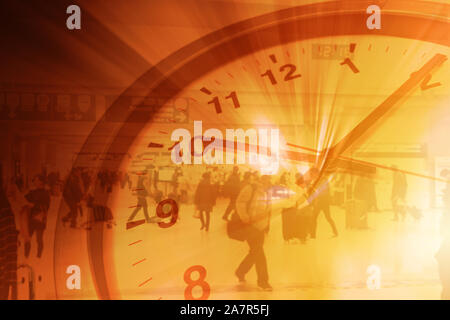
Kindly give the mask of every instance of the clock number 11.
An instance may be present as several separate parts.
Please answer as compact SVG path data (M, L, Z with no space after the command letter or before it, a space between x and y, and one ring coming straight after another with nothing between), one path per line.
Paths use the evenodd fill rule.
M208 104L214 104L215 110L217 114L218 114L222 113L222 109L220 101L218 96L215 96L213 99L208 102ZM235 109L240 107L240 103L238 99L237 95L235 91L232 91L229 95L224 98L227 99L231 99L233 103ZM212 93L211 91L204 87L199 90L208 95L211 95Z
M234 108L240 108L240 104L239 102L235 91L234 91L224 98L228 99L232 99L234 106ZM208 104L214 104L216 112L217 113L222 113L222 110L220 102L218 97L214 97L211 101L208 102Z

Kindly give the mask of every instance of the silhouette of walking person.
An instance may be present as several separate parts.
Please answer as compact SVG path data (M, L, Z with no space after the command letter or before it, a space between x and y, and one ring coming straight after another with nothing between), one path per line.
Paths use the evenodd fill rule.
M146 183L146 179L145 175L140 175L142 176L139 176L136 188L137 203L137 207L134 209L132 213L128 219L128 223L129 222L133 221L138 212L142 209L143 210L146 222L148 223L150 222L150 218L148 214L148 204L146 198L149 195L147 189Z
M202 178L197 187L194 198L194 202L196 207L200 214L201 227L200 230L208 231L210 224L210 215L212 210L215 203L215 199L216 193L212 186L210 179L212 178L210 172L205 172L202 176Z
M318 188L313 195L312 205L313 207L313 214L311 230L311 238L316 239L317 221L318 217L321 212L324 212L325 217L332 229L334 238L338 236L338 232L334 221L331 216L330 211L330 206L331 198L328 181L324 181ZM309 174L312 182L319 178L319 171L316 167L311 168Z
M42 176L36 176L33 180L35 185L35 189L30 191L25 197L28 202L32 205L29 215L29 231L30 239L36 232L37 248L37 256L39 259L42 255L44 247L44 242L43 238L46 227L47 221L47 215L50 205L50 196L49 192L44 187L44 182ZM30 252L31 246L31 239L25 243L25 256L28 257Z
M247 242L249 246L249 251L238 267L235 273L240 282L245 282L245 276L254 265L256 269L258 287L266 291L271 291L273 287L269 284L269 280L266 257L264 250L264 238L269 229L270 223L270 216L271 206L269 193L270 183L270 178L267 176L263 176L260 182L256 174L253 174L249 184L242 189L236 201L237 213L242 221L248 225L247 232Z

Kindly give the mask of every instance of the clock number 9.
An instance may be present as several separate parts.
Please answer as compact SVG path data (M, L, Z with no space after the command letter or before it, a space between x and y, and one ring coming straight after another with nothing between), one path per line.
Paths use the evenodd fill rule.
M211 290L209 284L205 280L207 272L204 266L198 265L189 267L184 274L184 280L188 285L185 290L184 295L186 300L206 300L209 298ZM199 285L202 289L202 295L198 298L194 298L192 292L193 288ZM199 277L196 281L191 278L193 272L199 272Z
M156 209L156 213L159 218L166 218L171 217L171 218L170 222L160 222L158 223L159 227L164 228L168 228L174 225L176 222L178 218L178 213L179 209L177 204L175 200L171 199L165 199L159 203ZM170 205L170 209L168 212L164 212L164 206L166 205Z

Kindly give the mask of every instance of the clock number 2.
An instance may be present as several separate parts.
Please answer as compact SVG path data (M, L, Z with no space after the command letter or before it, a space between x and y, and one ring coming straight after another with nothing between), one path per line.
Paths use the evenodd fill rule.
M195 265L187 269L184 274L184 281L188 285L185 290L184 295L186 300L206 300L209 298L211 290L209 284L205 280L207 272L204 266L199 265ZM194 298L192 292L195 286L200 286L202 289L202 295L198 298ZM192 273L197 271L199 275L198 279L194 280L192 278Z

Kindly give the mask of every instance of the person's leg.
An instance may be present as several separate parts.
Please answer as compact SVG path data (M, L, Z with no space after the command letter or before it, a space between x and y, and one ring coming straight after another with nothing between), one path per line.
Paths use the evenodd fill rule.
M231 198L230 201L227 207L223 216L221 217L225 220L228 220L228 218L233 209L233 201Z
M338 232L334 221L331 216L330 211L330 206L328 205L324 205L322 209L324 213L326 219L330 225L332 229L334 236L338 236Z
M67 213L63 218L62 216L62 222L64 223L70 221L71 217L71 201L68 199L64 198L64 200L66 204L69 209L69 211Z
M320 211L319 207L317 205L313 205L313 213L311 219L311 238L314 239L316 238L316 233L318 214L319 216Z
M264 251L263 244L264 246L264 232L260 231L257 231L253 239L253 243L252 245L254 253L255 265L257 276L257 284L265 288L268 284L268 274L266 257Z
M66 215L62 217L62 221L64 225L68 220L69 222L71 215L70 206L68 205L69 206L69 210Z
M81 204L80 202L77 206L80 214L80 217L83 217L83 209Z
M205 211L206 219L205 224L205 228L207 232L209 230L210 222L210 215L211 211L210 210L206 210L208 211Z
M129 216L128 221L129 222L133 221L135 217L140 210L141 209L138 205L133 211L131 215Z
M29 237L27 241L25 242L24 247L24 253L26 258L28 258L30 253L31 247L31 239L33 235L34 231L35 233L35 228L34 224L30 221L29 222Z
M71 203L70 206L70 219L71 223L70 226L74 228L75 227L76 227L77 214L78 206L76 203Z
M254 235L251 233L249 233L249 237L247 240L247 242L249 246L249 251L247 255L244 258L236 270L235 274L240 280L244 280L245 276L250 270L254 264L255 262L255 256L254 243L253 239Z
M133 221L135 217L140 210L142 206L141 199L140 197L136 198L138 199L136 208L135 208L130 216L129 215L128 222L129 222Z
M375 193L373 193L373 194L370 198L369 210L370 209L374 210L376 212L380 211L379 210L377 205L377 201Z
M29 256L29 255L31 248L31 241L29 240L25 242L24 245L24 254L27 259Z
M231 212L236 212L236 200L235 198L232 202L232 205Z
M395 197L391 199L392 207L393 213L394 211L394 216L393 220L396 221L398 220L398 213L397 202L397 198Z
M148 213L148 205L147 201L145 197L142 197L140 201L143 208L144 216L146 221L149 222L150 220Z
M29 241L30 236L29 229L29 225L30 211L28 206L24 206L21 210L19 216L19 229L21 234L24 241L25 242Z
M200 217L201 226L200 230L203 230L205 226L204 211L202 210L199 211Z
M41 258L44 247L44 241L43 237L44 233L44 226L39 226L36 230L37 249L37 257L40 258Z
M397 205L398 209L398 211L401 216L402 221L404 221L407 213L406 199L403 197L399 199L401 199L401 204L403 205Z

